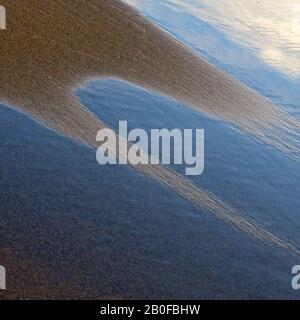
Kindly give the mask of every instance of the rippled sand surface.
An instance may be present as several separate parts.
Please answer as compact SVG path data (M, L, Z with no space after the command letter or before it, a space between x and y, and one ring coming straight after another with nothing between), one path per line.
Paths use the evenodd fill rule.
M299 123L284 112L240 83L214 67L181 43L154 25L134 10L119 1L111 0L39 1L41 2L6 0L2 1L8 12L7 30L1 33L0 62L0 100L22 110L51 128L81 141L93 147L97 147L95 137L98 130L106 126L103 122L79 103L74 95L74 89L91 77L117 77L163 94L178 100L207 115L227 122L246 132L261 141L271 145L292 156L298 158L299 154ZM248 220L245 216L210 193L195 186L184 178L161 166L141 166L136 169L153 178L166 184L186 199L203 207L232 225L254 237L298 254L297 248L261 227L254 221Z
M146 20L135 11L118 1L106 1L96 0L90 1L76 0L71 3L63 0L38 2L26 1L18 2L6 0L2 1L8 12L8 29L1 33L1 97L10 103L19 107L56 129L93 144L96 130L101 126L98 121L74 100L71 90L88 77L115 76L158 91L182 101L207 114L232 123L258 138L288 152L299 152L298 147L293 138L299 139L299 123L294 120L267 101L203 60L197 55Z

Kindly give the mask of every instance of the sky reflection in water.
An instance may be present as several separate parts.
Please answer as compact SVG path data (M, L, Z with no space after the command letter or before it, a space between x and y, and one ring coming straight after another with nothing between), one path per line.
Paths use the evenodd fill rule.
M276 103L287 109L291 113L299 115L300 93L300 2L296 0L281 1L275 0L256 1L240 0L203 0L164 0L160 1L144 0L123 0L134 6L159 25L190 46L211 62L242 81Z
M24 233L28 237L21 241L41 260L53 262L53 257L41 256L40 242L35 239L44 232L48 243L52 243L54 253L60 252L62 243L70 250L74 250L74 262L88 263L92 260L79 261L77 253L87 252L93 260L93 281L103 284L102 276L113 276L107 287L116 292L150 293L152 288L160 296L173 297L170 293L185 297L274 297L298 296L290 287L290 268L298 260L281 251L272 249L232 229L212 215L180 198L167 187L155 183L125 166L98 166L94 155L89 149L38 124L22 114L0 105L0 134L4 139L0 147L2 156L0 164L2 175L0 190L11 220L16 219L17 223L10 223L12 230L2 235L4 244L13 242L11 235ZM254 218L263 226L300 247L299 228L299 203L300 175L299 164L277 151L256 142L245 134L233 130L226 124L209 119L179 103L114 79L102 79L91 82L77 92L80 101L112 127L117 127L119 120L129 120L129 128L204 128L206 137L205 152L205 173L201 176L192 178L194 183L200 185ZM186 43L215 65L242 81L296 116L300 116L300 40L296 22L298 1L280 1L212 0L206 1L184 0L125 0L135 6L162 27ZM78 244L70 240L70 229L75 218L88 231ZM219 291L199 291L205 282L219 285ZM70 241L60 241L55 248L57 234ZM218 275L222 265L222 278Z

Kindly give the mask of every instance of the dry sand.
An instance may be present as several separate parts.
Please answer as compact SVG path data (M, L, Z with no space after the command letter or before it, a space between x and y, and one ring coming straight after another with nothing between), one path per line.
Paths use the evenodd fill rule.
M133 9L117 0L31 1L2 0L2 4L7 8L7 30L1 31L0 62L0 100L20 109L46 125L64 134L84 142L92 147L97 147L95 138L97 130L106 126L99 119L80 104L74 95L74 89L91 77L117 77L158 92L178 100L212 117L226 121L258 139L298 158L299 152L299 123L295 120L263 98L211 65L188 48L157 27ZM197 187L184 178L161 166L135 166L139 171L170 186L183 197L199 205L248 234L265 242L299 253L297 248L260 227L254 221L250 221L243 215L208 192Z

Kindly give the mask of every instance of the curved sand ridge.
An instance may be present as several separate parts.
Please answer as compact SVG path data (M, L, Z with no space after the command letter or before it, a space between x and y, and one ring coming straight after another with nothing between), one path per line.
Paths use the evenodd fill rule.
M117 77L172 97L208 115L228 122L258 139L298 158L300 125L297 121L240 83L208 63L185 46L157 27L127 5L115 0L34 1L30 0L3 0L2 4L7 8L7 30L1 32L0 67L1 100L24 111L53 129L84 142L94 148L98 146L95 140L97 131L106 126L99 119L78 102L73 93L75 87L90 77ZM196 186L181 176L160 165L134 166L140 172L168 185L186 199L195 203L252 236L270 244L282 247L299 255L300 251L291 244L264 229L208 192Z

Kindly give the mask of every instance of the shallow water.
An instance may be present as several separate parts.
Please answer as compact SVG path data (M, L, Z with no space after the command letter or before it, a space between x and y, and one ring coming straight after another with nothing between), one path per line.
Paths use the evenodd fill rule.
M93 288L96 296L170 298L235 298L300 297L290 286L290 270L300 259L285 252L265 245L239 232L211 215L182 199L168 188L124 166L98 166L93 152L84 146L45 128L22 114L1 105L1 173L2 225L7 225L7 231L1 234L3 246L16 248L21 252L26 250L36 264L51 265L61 282L62 287L70 285L83 291ZM76 91L80 101L111 127L117 127L118 120L128 120L130 128L205 128L205 171L203 175L191 178L195 184L206 188L259 222L263 226L300 247L299 226L299 206L300 174L299 163L218 121L209 119L179 103L116 79L90 81L86 87ZM295 1L266 1L265 14L269 10L274 14L260 17L255 5L248 5L249 1L223 1L221 7L218 1L129 1L152 20L190 46L215 65L237 78L295 116L300 116L299 41L288 32L290 39L283 38L272 19L293 7ZM183 167L174 166L174 171L183 172ZM72 265L73 274L66 266ZM288 20L283 22L286 29Z
M298 208L300 203L298 196L300 176L299 163L288 158L279 152L256 142L250 137L231 128L227 125L204 117L193 111L183 105L145 90L114 79L108 79L100 81L93 81L83 90L78 92L81 101L111 127L117 129L119 121L128 120L128 129L141 128L148 130L152 128L166 128L170 129L177 128L205 128L205 172L200 176L188 177L198 185L206 188L239 209L246 212L247 216L254 217L269 229L287 237L300 247L298 232L300 225ZM173 166L173 168L184 175L184 166Z
M79 297L152 298L260 298L283 297L298 298L297 292L290 289L290 266L297 263L298 257L292 256L287 252L267 246L234 229L205 211L180 198L169 188L146 177L125 166L100 166L96 163L94 153L86 147L57 134L34 122L24 115L2 105L0 134L6 138L1 144L1 199L5 200L0 220L5 232L0 233L2 247L14 248L14 261L10 260L9 256L2 256L2 262L13 274L13 290L24 291L33 284L30 274L24 280L18 266L30 257L34 267L47 268L47 275L54 279L51 284L38 281L38 286L52 292L52 284L61 296L68 287L74 290ZM80 95L91 108L100 109L99 96L94 97L95 91L101 84L105 106L105 86L110 90L122 90L114 97L109 99L112 112L118 110L120 102L130 110L125 115L132 114L134 120L141 107L140 102L145 102L156 111L152 99L164 106L174 108L176 117L162 118L162 124L186 123L180 116L188 112L175 103L155 96L139 89L131 88L131 92L138 98L133 105L128 86L114 81L94 82ZM259 212L265 225L268 218L273 221L270 210L266 216L264 210L259 211L260 202L255 191L254 181L249 184L249 176L238 186L238 173L232 184L218 172L222 167L219 161L215 161L195 183L203 183L238 206L250 207ZM220 153L220 144L216 143L209 153L213 159ZM224 134L224 141L231 141L232 136L222 127L219 132ZM107 118L111 125L124 114L117 115ZM244 184L253 191L252 198L243 191ZM219 142L219 137L213 128L211 138ZM280 234L287 236L287 228L279 228ZM209 128L214 124L203 118L203 122ZM198 115L190 115L190 119L198 122ZM229 153L221 157L229 159L233 155ZM140 117L139 123L142 127L145 120ZM18 130L12 130L12 125L17 126ZM287 221L287 217L281 217L281 221Z
M300 115L300 6L299 1L295 0L280 1L276 0L252 1L242 0L211 1L189 0L164 0L159 2L151 0L122 0L137 8L163 28L191 47L216 66L229 73L274 102L285 108L292 114Z

